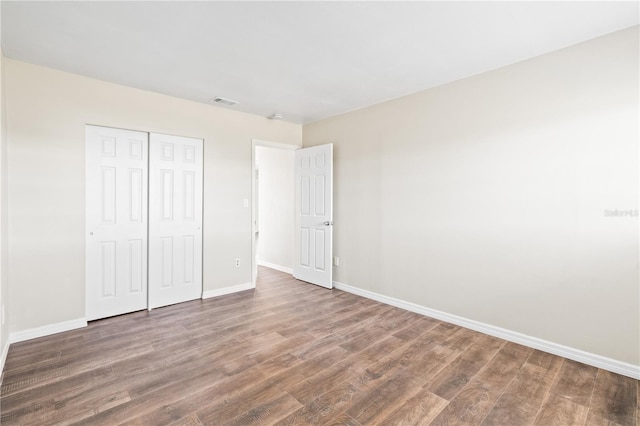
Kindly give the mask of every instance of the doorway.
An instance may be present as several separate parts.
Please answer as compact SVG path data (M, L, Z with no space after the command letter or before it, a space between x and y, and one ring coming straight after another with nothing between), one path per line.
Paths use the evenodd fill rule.
M291 274L297 279L331 289L333 285L332 277L333 205L333 143L305 148L253 139L252 147L252 287L256 286L259 264Z
M252 203L252 282L255 287L258 271L258 265L260 265L291 274L294 260L294 229L293 225L295 217L294 193L295 185L295 151L300 147L290 145L254 139L252 145L253 158Z

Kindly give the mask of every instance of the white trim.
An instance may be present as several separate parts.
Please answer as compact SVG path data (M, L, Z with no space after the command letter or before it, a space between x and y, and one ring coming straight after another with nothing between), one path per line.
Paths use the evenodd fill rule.
M254 138L252 138L252 144L255 148L255 146L261 146L281 149L288 150L297 150L302 148L302 141L298 144L291 144L276 142Z
M290 268L282 266L268 262L261 260L257 260L257 265L262 266L292 275L293 273L292 268Z
M203 292L202 299L206 299L225 295L243 291L253 289L256 287L252 282L247 283L225 287L220 289L210 290Z
M563 357L609 371L636 379L640 379L640 366L627 363L541 339L510 330L429 308L423 306L334 281L334 287L340 290L423 315L457 325L489 335Z
M16 332L9 333L9 343L15 343L50 335L72 330L85 327L87 326L87 322L85 318L82 318L73 320L57 323Z

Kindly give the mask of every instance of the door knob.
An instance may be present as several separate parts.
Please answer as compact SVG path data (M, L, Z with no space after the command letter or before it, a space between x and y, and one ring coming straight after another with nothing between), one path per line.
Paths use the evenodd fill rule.
M325 221L323 224L323 225L328 226L334 225L333 224L333 222L331 221Z

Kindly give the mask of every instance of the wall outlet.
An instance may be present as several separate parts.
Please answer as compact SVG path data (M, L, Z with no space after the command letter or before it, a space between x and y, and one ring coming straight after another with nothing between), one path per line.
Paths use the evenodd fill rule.
M240 267L240 259L235 259L235 265L237 268Z
M340 263L340 261L339 257L335 256L333 262L334 266L338 267Z

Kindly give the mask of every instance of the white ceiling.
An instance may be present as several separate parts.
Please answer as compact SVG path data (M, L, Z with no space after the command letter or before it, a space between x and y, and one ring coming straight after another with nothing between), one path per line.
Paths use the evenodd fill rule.
M291 122L307 123L377 103L516 62L638 24L639 20L639 2L588 1L584 2L415 2L151 2L24 2L2 1L2 47L7 57L134 87L206 103L217 95L241 102L229 108L265 116L280 112Z

